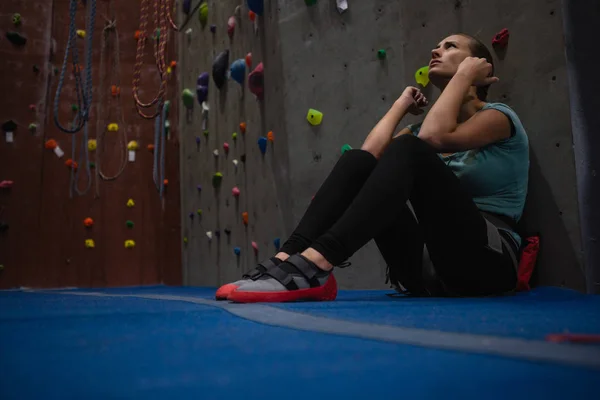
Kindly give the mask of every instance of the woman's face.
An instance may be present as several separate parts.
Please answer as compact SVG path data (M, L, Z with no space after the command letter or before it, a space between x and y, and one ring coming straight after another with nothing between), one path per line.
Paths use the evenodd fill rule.
M444 86L455 74L461 62L467 57L471 56L471 51L469 47L470 39L461 35L452 35L442 40L432 51L431 60L429 64L429 76L430 80L435 86L440 87Z

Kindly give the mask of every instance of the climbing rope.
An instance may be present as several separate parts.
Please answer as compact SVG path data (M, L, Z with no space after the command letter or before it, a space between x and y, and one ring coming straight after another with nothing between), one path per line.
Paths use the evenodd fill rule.
M153 176L154 182L161 198L163 197L164 189L165 163L166 150L165 147L166 135L167 135L165 122L168 114L168 107L163 106L160 102L156 108L163 111L159 112L155 119L154 151Z
M169 23L174 30L179 32L188 24L192 17L197 11L205 0L199 0L195 7L189 13L184 21L181 26L178 27L175 23L172 17L172 12L171 12L175 7L176 2L177 1L173 0L173 6L169 8L168 8L167 12L168 10L167 16Z
M112 94L108 101L108 114L105 120L103 108L105 100L105 94L109 87L115 87L119 92L121 83L120 78L120 57L119 36L116 24L116 19L114 10L113 1L108 0L109 18L105 18L106 22L103 31L100 58L100 73L99 98L97 106L97 118L96 131L97 139L96 162L96 196L99 197L99 186L100 178L107 181L114 180L122 174L127 164L127 132L125 128L125 121L121 102L121 98L118 92ZM112 97L116 97L116 113L119 124L119 130L120 166L116 174L112 176L106 175L102 169L102 155L105 149L105 135L107 128L106 120L112 121L111 116L111 110ZM106 75L110 74L106 70L105 65L109 50L112 50L112 64L109 68L111 77L107 79Z
M88 129L89 113L92 102L92 50L94 27L96 12L96 0L91 0L86 5L87 14L86 25L85 64L84 69L85 75L82 83L81 68L79 64L79 56L76 42L77 34L75 23L78 1L70 0L69 17L70 17L69 30L62 67L56 92L54 106L54 120L57 127L63 132L74 135L72 139L72 158L74 163L71 169L70 190L70 197L73 198L73 191L80 195L87 193L91 186L91 173L89 163L89 156L87 144L88 140ZM72 65L75 78L75 89L77 96L77 109L70 129L60 124L58 116L60 97L63 87L70 51L72 55ZM79 190L78 184L80 169L75 162L76 157L77 138L74 134L78 133L83 127L83 134L82 145L80 155L85 166L88 183L84 190Z
M156 112L152 114L145 114L141 109L153 107L157 104L164 105L164 99L166 95L167 79L167 67L165 59L166 46L168 41L167 9L166 0L141 0L140 24L139 29L140 35L138 41L134 70L133 83L133 96L137 110L139 115L146 119L151 119L159 116L161 112L161 108L157 108ZM148 103L144 103L140 100L139 93L139 89L141 77L141 71L146 41L148 36L147 31L149 12L148 1L153 1L154 7L154 54L160 80L160 84L157 95Z

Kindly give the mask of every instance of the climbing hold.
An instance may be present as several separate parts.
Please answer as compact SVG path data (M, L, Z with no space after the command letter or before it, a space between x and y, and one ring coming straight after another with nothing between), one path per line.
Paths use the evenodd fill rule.
M85 218L83 222L85 227L92 227L94 223L93 219L88 217L89 218Z
M264 67L262 62L257 65L257 66L248 76L248 85L251 92L260 100L262 100L264 92Z
M336 3L338 11L341 14L347 10L348 8L348 4L347 0L336 0Z
M220 238L220 232L219 230L215 230L214 235L215 233L215 237Z
M195 140L198 147L201 143L201 138L198 136L197 137L196 135Z
M76 33L79 38L85 38L86 36L86 31L84 30L77 30Z
M161 32L160 28L157 28L155 31L154 38L157 42L158 41L160 40L160 36Z
M77 112L79 109L78 105L74 104L71 105L71 109L73 112Z
M270 130L267 134L267 138L269 142L274 142L274 133L271 131Z
M233 16L232 16L228 19L227 28L228 36L232 39L234 34L236 22L236 18Z
M273 242L273 243L275 247L276 251L279 251L280 247L280 238L275 238Z
M65 165L66 166L69 168L73 169L77 169L78 167L78 163L71 159L67 159L69 160L66 160Z
M109 132L117 132L119 128L118 124L116 123L112 123L108 124L107 128Z
M130 141L127 146L128 150L133 151L138 150L139 146L138 142L134 140L132 141Z
M229 147L230 147L228 143L226 141L223 145L223 147L225 154L228 154L229 152Z
M204 130L203 133L203 134L207 139L209 135L209 131L208 130Z
M163 184L166 188L169 184L169 183L168 179L164 179L163 182Z
M111 95L114 97L116 97L120 95L120 87L116 85L112 85L111 88Z
M218 172L213 175L212 183L214 188L218 188L221 184L223 178L223 174L219 172Z
M249 19L253 22L255 22L256 18L256 13L250 10L248 13L248 15Z
M250 68L251 68L252 64L252 53L248 53L245 57L245 62L247 67Z
M235 160L232 160L232 164L233 163L235 168L237 169L238 165L238 163L239 163L237 159L233 159Z
M29 131L33 134L35 134L37 130L37 124L33 123L30 123L28 127Z
M29 110L34 112L35 110L36 112L36 108L37 108L35 104L30 104L29 106Z
M192 28L188 28L185 32L186 36L188 36L188 38L190 37L193 31Z
M240 161L243 163L245 163L246 159L246 155L245 154L241 154L243 155L240 155Z
M267 138L263 137L260 137L258 140L258 145L260 150L262 154L265 154L267 145Z
M249 216L248 212L243 212L242 215L242 220L245 226L246 225L247 227L248 223L248 220Z
M212 34L216 33L216 25L211 25L210 28L211 33L214 33Z
M89 151L93 151L96 150L97 146L97 141L94 139L89 139L88 142L88 149Z
M232 193L233 197L239 197L240 193L240 191L238 187L233 187L232 189Z
M212 241L213 235L212 231L207 231L206 234L210 242L211 239Z
M59 147L57 142L53 139L49 139L49 140L45 142L45 148L48 149L52 149L57 156L58 158L62 158L64 155L64 153L60 147Z
M124 243L125 248L134 248L135 246L135 241L131 240L126 240Z
M194 100L194 95L192 91L186 88L187 89L184 89L182 93L182 97L183 103L186 108L191 109L193 108Z
M141 38L141 32L140 30L136 30L134 36L135 39L138 40Z
M226 79L227 66L229 65L229 50L226 50L217 55L213 63L212 70L213 79L217 88L221 89L225 83Z
M203 190L202 189L201 185L197 185L197 189L199 192Z
M4 180L0 182L0 189L9 189L13 187L14 182L10 180Z
M129 198L131 199L128 199L127 204L126 202L127 207L132 208L130 207L134 207L135 203L133 199Z
M348 144L344 144L341 148L341 154L343 154L347 151L353 148Z
M238 257L240 255L241 251L240 247L234 247L234 255L235 253Z
M177 67L177 61L173 61L175 60L171 61L170 66L170 67L174 69L175 68Z
M306 5L311 6L317 3L317 0L305 0Z
M191 9L191 0L184 0L182 4L182 11L187 15L190 13Z
M229 228L225 228L224 231L226 235L230 235L231 234L231 230Z
M93 248L95 247L95 243L93 239L86 239L85 242L85 247L88 248Z
M206 101L208 94L208 88L209 74L207 72L201 73L197 79L197 99L199 104L201 104Z
M246 132L246 128L247 126L245 122L241 122L239 125L240 130L242 134L245 134Z
M387 54L385 49L379 49L378 52L378 57L380 60L384 60L385 59Z
M6 32L6 36L9 41L14 45L19 46L24 46L27 42L27 38L17 32L9 31L10 32Z
M189 238L185 237L183 239L184 244L187 244L188 243L188 239Z
M14 133L17 128L17 124L12 120L8 120L2 125L2 129L5 133L6 142L11 144L14 140Z
M171 125L169 120L166 120L164 124L165 130L168 136L168 133L169 135Z
M237 132L233 132L232 136L232 140L234 140L234 142L237 138Z
M34 64L33 67L33 72L37 74L38 73L40 72L40 69L38 65Z
M252 240L251 245L255 253L259 252L258 251L258 245L254 240L253 242Z
M319 111L312 108L308 110L307 119L310 124L314 126L320 125L322 121L323 117L323 114Z
M14 13L12 17L12 23L16 26L17 26L21 25L22 21L21 16L19 13Z
M416 82L424 87L428 85L429 81L429 77L428 75L429 71L429 67L425 66L417 70L415 74L415 78Z
M247 4L249 10L260 16L261 15L263 14L264 6L264 1L262 0L246 0Z
M192 212L189 213L189 218L193 221L195 214Z
M200 216L202 215L202 209L197 209L197 211L196 211L199 217Z
M218 149L216 149L213 151L213 155L216 157L220 156L219 155L219 153Z
M149 144L148 143L147 148L150 152L153 152L155 147L154 144Z
M95 164L94 162L90 162L89 165L90 169L94 169L95 168Z
M199 10L199 20L202 28L204 29L207 23L208 17L208 6L207 2L205 2L200 5Z
M505 28L496 34L492 40L492 45L494 48L498 48L502 49L506 47L508 44L509 39L510 35L509 30Z
M243 85L245 76L245 61L242 59L238 59L231 64L230 71L230 75L232 79L233 79L240 84Z
M130 220L127 220L126 222L126 226L129 228L133 228L134 226L134 222Z

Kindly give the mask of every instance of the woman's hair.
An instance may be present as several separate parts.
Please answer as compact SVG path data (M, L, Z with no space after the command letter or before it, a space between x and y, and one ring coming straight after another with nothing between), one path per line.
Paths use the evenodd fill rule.
M491 53L486 46L479 40L467 34L461 33L459 35L466 37L470 39L469 47L471 51L473 57L484 58L492 65L492 71L490 76L493 76L494 72L494 63L493 58ZM489 85L487 86L477 87L477 97L482 101L486 101L488 93Z

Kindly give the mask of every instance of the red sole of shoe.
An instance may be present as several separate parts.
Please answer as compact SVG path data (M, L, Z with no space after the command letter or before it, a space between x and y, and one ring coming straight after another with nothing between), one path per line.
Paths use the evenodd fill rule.
M257 292L241 291L235 290L228 296L228 300L239 303L274 302L316 301L333 301L337 296L337 283L333 274L331 274L324 285L314 288L275 292Z
M228 296L234 291L238 288L238 286L233 284L225 284L220 287L216 292L215 296L216 300L227 300Z

